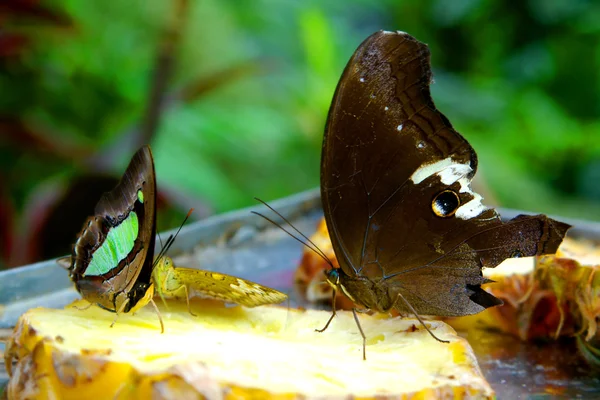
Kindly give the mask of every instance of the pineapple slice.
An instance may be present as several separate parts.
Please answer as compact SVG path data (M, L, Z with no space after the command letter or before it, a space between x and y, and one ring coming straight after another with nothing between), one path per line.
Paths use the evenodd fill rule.
M327 331L318 334L314 328L321 328L329 316L326 311L288 309L280 306L265 306L258 308L228 307L217 301L192 299L191 304L196 317L190 315L184 302L168 301L169 309L161 309L165 324L165 334L159 334L153 309L145 307L133 315L120 315L113 328L109 328L114 315L96 307L80 310L86 304L81 300L61 310L41 308L32 309L21 316L6 349L5 361L11 377L7 387L8 398L82 399L87 398L130 399L147 398L270 399L359 397L363 399L374 398L432 399L443 398L494 398L494 393L482 375L469 344L442 321L426 322L438 337L451 340L447 345L432 339L416 320L360 315L361 323L367 337L367 361L362 361L362 341L351 313L340 311Z

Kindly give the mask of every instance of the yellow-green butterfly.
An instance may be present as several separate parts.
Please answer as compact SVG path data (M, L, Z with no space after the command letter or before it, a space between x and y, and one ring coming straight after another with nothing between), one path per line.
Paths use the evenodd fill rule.
M249 307L254 307L269 304L277 304L286 300L288 296L274 289L234 276L204 270L176 267L170 257L162 256L153 270L152 277L156 293L161 297L162 301L166 305L165 297L178 297L185 296L189 312L194 315L191 310L189 300L191 296L221 300Z

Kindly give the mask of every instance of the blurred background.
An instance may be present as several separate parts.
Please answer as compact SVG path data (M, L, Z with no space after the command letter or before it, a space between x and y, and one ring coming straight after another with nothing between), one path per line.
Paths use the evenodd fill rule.
M499 0L389 0L385 1L251 0L1 0L0 5L0 269L67 254L86 216L91 214L100 194L114 187L135 150L143 143L151 143L155 157L159 195L158 230L176 227L190 207L195 207L194 219L254 204L254 195L267 201L318 186L323 128L330 101L343 68L358 44L377 29L404 30L430 45L435 78L432 93L438 107L477 150L480 161L477 185L489 204L592 220L600 219L600 3L582 0L504 2Z

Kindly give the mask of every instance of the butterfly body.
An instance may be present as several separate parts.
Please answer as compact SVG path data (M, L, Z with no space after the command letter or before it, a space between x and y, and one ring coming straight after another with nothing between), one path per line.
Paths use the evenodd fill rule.
M158 263L153 272L153 280L157 293L164 301L165 297L185 297L189 304L189 297L209 298L251 307L267 304L276 304L287 300L287 295L271 288L240 278L233 276L205 270L175 267L171 259L165 256Z
M327 276L327 280L330 285L341 290L344 294L354 302L360 304L368 309L377 311L381 313L388 313L394 306L395 299L392 298L386 285L381 283L381 280L374 281L364 276L356 275L347 275L342 269L332 269L326 272Z
M152 300L154 286L151 280L155 238L156 198L156 185L153 158L149 146L144 146L135 154L119 184L111 191L104 194L96 206L95 215L87 219L74 245L68 268L70 276L79 292L85 300L111 312L122 313L134 312Z
M477 169L477 156L470 144L454 129L446 117L436 109L428 89L432 78L427 46L406 33L381 31L372 35L360 45L346 67L338 85L328 117L322 150L321 171L321 194L327 226L340 270L327 272L329 284L343 291L355 302L373 310L386 312L393 308L402 312L444 316L456 316L474 314L502 302L481 288L487 281L482 275L482 267L494 268L506 258L554 253L570 226L543 216L520 216L504 223L495 210L482 205L482 197L471 189L470 183Z

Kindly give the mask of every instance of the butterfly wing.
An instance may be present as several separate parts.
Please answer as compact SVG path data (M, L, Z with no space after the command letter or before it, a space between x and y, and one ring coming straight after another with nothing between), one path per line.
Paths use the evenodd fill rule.
M431 315L456 316L477 313L490 306L502 303L479 286L488 281L479 274L475 274L475 267L495 267L507 258L554 253L569 226L549 218L544 215L530 216L521 215L510 221L484 229L470 237L463 237L461 241L448 248L446 241L439 247L444 249L442 253L438 253L429 260L409 269L399 269L397 273L388 274L389 278L384 281L388 288L390 297L394 299L399 291L418 312ZM410 312L402 302L395 305L405 312Z
M125 313L141 299L150 284L155 237L156 213L156 184L153 157L149 146L143 146L133 157L119 184L111 191L103 195L95 209L95 215L87 220L73 248L70 272L78 290L85 299L112 311L118 311L117 301L124 296L130 298Z
M480 195L472 191L470 183L477 169L477 157L471 146L452 126L446 117L435 108L429 89L432 76L428 46L401 32L377 32L362 43L349 62L337 87L327 121L321 164L321 192L326 221L336 255L344 274L351 279L369 280L376 288L361 283L353 289L352 297L368 306L375 306L367 298L382 289L389 305L405 310L402 304L395 302L400 291L420 314L461 315L477 312L500 302L479 287L485 281L481 274L481 266L492 267L513 254L525 256L555 252L569 226L543 217L522 217L505 225L494 210L483 206ZM383 304L374 308L385 309Z
M220 273L203 270L174 267L169 277L169 282L162 287L166 289L165 294L173 293L179 290L184 284L188 289L189 295L226 301L250 307L254 307L267 304L277 304L287 300L287 295L276 290L244 279Z

